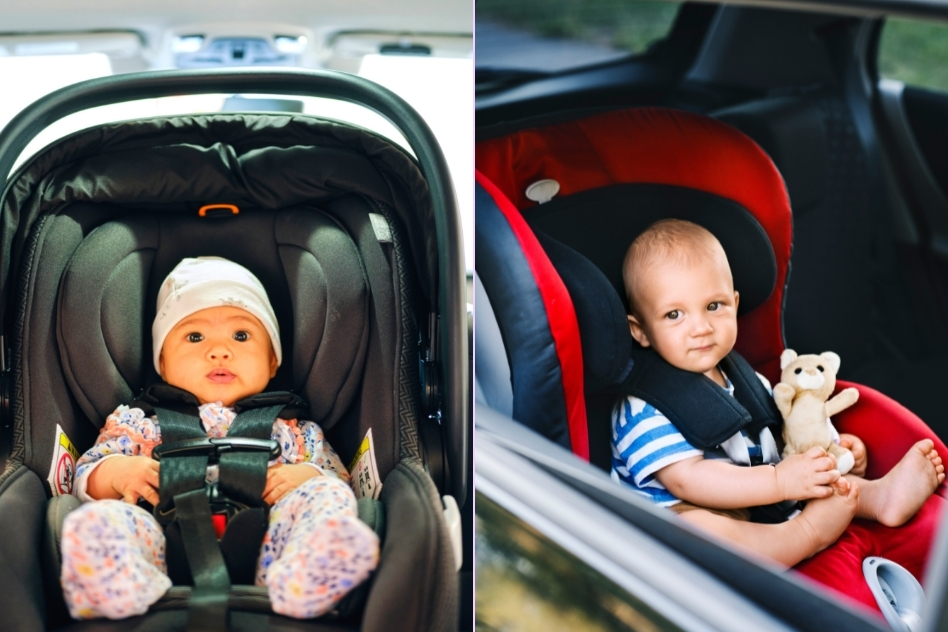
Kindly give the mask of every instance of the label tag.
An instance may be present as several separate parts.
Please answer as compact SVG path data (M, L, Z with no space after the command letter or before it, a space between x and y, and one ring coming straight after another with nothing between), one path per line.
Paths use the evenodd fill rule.
M380 243L393 243L393 238L391 228L387 220L383 215L375 213L369 213L370 221L377 238Z
M349 471L352 481L354 491L357 498L365 497L378 499L382 487L376 463L372 433L371 427L367 433L349 466Z
M56 440L49 474L47 479L54 496L68 495L72 493L73 487L76 462L80 455L61 427L57 423L56 430Z

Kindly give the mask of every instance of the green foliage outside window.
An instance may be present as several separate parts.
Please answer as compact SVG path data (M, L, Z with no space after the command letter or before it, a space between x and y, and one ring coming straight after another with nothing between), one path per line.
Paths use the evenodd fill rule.
M944 91L948 91L948 23L912 20L891 18L887 20L883 28L879 45L878 68L880 77L898 80L910 85Z
M475 11L475 20L488 20L519 28L540 36L585 41L635 53L645 52L649 44L667 34L678 11L679 3L670 2L608 0L476 0Z

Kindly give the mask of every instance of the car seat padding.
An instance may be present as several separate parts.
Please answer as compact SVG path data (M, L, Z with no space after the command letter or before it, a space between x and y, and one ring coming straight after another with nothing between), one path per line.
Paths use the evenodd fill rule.
M64 373L78 402L91 421L99 426L118 404L127 402L155 377L150 358L150 328L146 329L154 314L155 283L184 256L213 255L226 256L251 268L264 281L280 322L285 356L283 379L309 400L314 419L328 430L348 407L358 385L368 339L368 290L361 260L352 240L333 220L317 210L294 209L270 214L245 213L232 220L209 220L141 214L109 222L93 230L77 248L63 275L58 308L58 339ZM273 268L284 271L286 279L273 278ZM277 265L261 266L260 261L277 260Z
M475 191L475 238L480 255L479 275L494 308L508 354L513 394L513 418L588 460L588 439L585 410L582 402L583 380L582 353L579 343L579 333L568 292L548 261L542 254L541 246L521 215L491 184L479 176ZM521 318L525 312L537 317Z
M627 301L622 278L622 265L628 245L651 224L661 219L674 218L691 221L704 227L717 237L725 251L733 276L735 289L740 292L739 314L743 315L762 305L772 293L776 282L777 268L774 252L766 233L757 220L737 202L698 190L666 185L644 184L619 184L580 192L525 210L524 215L531 227L543 232L579 252L597 266L607 277L622 300Z

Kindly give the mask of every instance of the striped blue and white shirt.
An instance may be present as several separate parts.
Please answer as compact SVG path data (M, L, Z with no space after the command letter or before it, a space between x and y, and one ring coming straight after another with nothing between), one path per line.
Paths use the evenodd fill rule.
M691 445L670 421L652 405L634 396L629 396L616 404L612 417L612 478L661 506L671 506L682 501L665 488L655 476L658 471L674 463L696 456L728 460L737 464L750 465L750 454L759 451L765 463L775 463L780 460L772 434L765 428L758 440L754 442L741 431L724 443L719 450L705 452ZM733 396L734 387L725 375L728 392ZM769 382L762 376L758 375L765 387L772 392Z

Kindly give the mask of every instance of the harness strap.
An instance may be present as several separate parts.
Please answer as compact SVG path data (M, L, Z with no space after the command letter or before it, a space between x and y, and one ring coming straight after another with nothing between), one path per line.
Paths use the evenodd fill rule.
M219 459L219 487L222 494L239 502L251 506L264 506L262 496L266 483L269 454L260 452L229 452L221 455ZM237 415L228 432L228 436L235 436L262 439L269 439L272 433L272 428L275 420L283 408L283 405L272 405L267 407L245 410Z
M176 518L180 528L184 546L194 583L189 608L188 632L218 631L227 629L227 600L231 581L213 527L206 493L203 487L175 496Z
M159 502L154 515L164 527L173 520L176 506L175 498L183 493L200 489L204 494L208 455L179 456L162 461L159 473ZM207 437L199 420L195 424L195 417L170 408L156 408L154 412L158 415L163 444L189 439Z
M198 401L189 393L161 383L148 390L146 402L159 419L163 446L184 441L184 446L173 448L161 460L159 494L159 504L155 509L156 518L166 527L170 554L172 534L181 542L194 586L190 602L188 632L227 630L227 600L232 581L229 567L237 581L252 581L257 555L246 555L253 546L259 547L268 526L268 508L262 498L266 483L270 451L251 450L225 439L208 440L206 431L197 413ZM247 398L235 406L238 412L229 429L227 439L247 439L270 440L274 421L285 409L292 413L306 405L298 397L289 393L270 393ZM237 512L220 542L214 529L209 492L217 499L224 498L248 508ZM211 453L216 455L219 472L217 487L209 490L206 485L206 475ZM204 441L190 447L186 443L197 439Z

